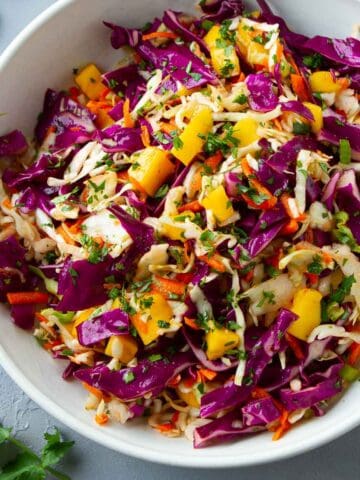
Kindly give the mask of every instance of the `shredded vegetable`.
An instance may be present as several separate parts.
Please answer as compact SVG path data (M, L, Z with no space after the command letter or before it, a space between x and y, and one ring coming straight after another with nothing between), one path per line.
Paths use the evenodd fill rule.
M129 55L121 65L103 72L93 63L74 69L74 85L60 92L47 91L32 141L16 129L0 138L1 173L0 194L0 300L8 305L15 325L32 331L38 342L65 366L64 379L75 378L87 393L86 409L93 410L96 423L104 428L111 422L125 423L141 416L155 431L170 437L185 435L199 448L268 430L277 441L299 422L322 411L360 375L360 194L359 187L360 135L359 76L360 40L312 38L290 31L283 19L274 15L264 0L259 0L260 12L247 12L240 0L201 2L202 13L199 18L170 10L141 29L129 29L105 22L111 33L111 45Z

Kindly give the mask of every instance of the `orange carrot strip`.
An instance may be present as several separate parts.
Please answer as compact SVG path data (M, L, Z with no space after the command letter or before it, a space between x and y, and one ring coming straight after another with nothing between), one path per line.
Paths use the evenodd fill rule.
M205 368L200 368L199 371L200 376L204 379L211 381L217 376L217 373L209 369Z
M266 398L271 396L266 390L260 387L255 387L251 393L252 398L257 399Z
M222 273L226 271L226 268L219 259L219 255L217 254L212 255L214 256L209 257L206 255L199 256L198 258L205 263L215 270Z
M167 423L156 425L155 428L157 430L160 432L167 432L173 429L174 427L172 423L171 422L167 422Z
M186 283L180 282L176 280L166 278L155 275L154 278L155 282L155 286L156 286L162 291L167 294L171 293L174 294L178 295L182 295L185 293L186 289Z
M148 147L151 145L151 141L150 136L148 129L146 125L141 125L141 139L144 146L144 147Z
M172 123L174 122L160 122L160 127L161 131L170 135L175 131L177 130L177 127Z
M293 91L298 96L300 101L309 101L309 95L307 86L304 79L301 75L297 74L291 74L290 78Z
M142 40L145 41L154 39L159 38L163 38L174 39L178 38L178 35L172 32L160 32L156 31L158 32L153 32L146 34L142 36Z
M125 102L124 100L123 110L124 122L124 126L127 128L133 128L135 124L135 123L130 113L130 102L129 98L126 98Z
M62 225L60 225L60 226L56 228L56 232L62 236L66 243L71 244L69 245L74 245L76 244L74 240L71 238Z
M297 339L288 333L285 333L285 337L290 347L293 351L295 355L298 360L302 360L304 358L304 354L301 348L300 344Z
M194 330L200 330L199 326L196 323L194 319L190 318L189 318L185 316L184 319L184 323Z
M7 298L8 302L12 305L29 304L40 304L47 303L50 296L46 293L34 291L29 291L27 292L17 292L7 293Z
M95 420L98 425L104 425L108 422L109 418L107 414L103 413L102 414L98 414L95 416Z
M289 415L289 411L284 410L281 415L280 420L280 424L278 428L276 429L274 434L272 438L273 441L276 441L280 439L284 434L284 433L290 429L291 425L288 420Z
M180 213L186 211L199 212L203 210L205 208L196 200L191 202L190 202L178 207L178 212Z
M348 358L348 362L349 364L354 366L355 365L359 362L360 358L360 344L358 343L354 343L349 347L349 351L350 353Z
M218 151L213 155L206 159L204 163L209 167L210 167L213 173L215 172L221 162L223 158L221 151Z
M297 232L299 227L297 222L295 219L291 219L282 229L280 233L286 235L292 234L296 232Z

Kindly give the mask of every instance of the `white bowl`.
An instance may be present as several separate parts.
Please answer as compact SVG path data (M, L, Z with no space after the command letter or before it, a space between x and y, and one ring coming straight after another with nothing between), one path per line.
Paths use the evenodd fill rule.
M84 410L85 391L76 382L64 382L61 378L63 363L52 359L35 341L29 334L13 326L5 307L0 306L0 362L10 376L30 397L49 413L84 436L112 449L147 460L173 465L193 467L227 467L252 465L281 459L307 451L336 438L360 424L360 383L354 384L325 416L302 424L290 431L281 441L272 442L270 434L261 434L232 443L195 451L186 439L170 439L155 432L144 423L114 424L104 427L97 426L93 420L93 415ZM43 95L47 87L62 89L71 80L72 68L92 61L104 68L110 68L119 57L118 52L112 49L109 42L109 31L101 25L103 19L131 26L141 25L168 7L178 10L190 10L193 5L192 0L59 0L30 24L13 42L0 58L0 111L8 114L0 117L0 133L15 128L20 128L30 135L37 115L41 108ZM356 0L304 0L296 2L270 1L298 30L308 34L323 34L331 36L347 36L351 31L353 22L360 18L360 3Z

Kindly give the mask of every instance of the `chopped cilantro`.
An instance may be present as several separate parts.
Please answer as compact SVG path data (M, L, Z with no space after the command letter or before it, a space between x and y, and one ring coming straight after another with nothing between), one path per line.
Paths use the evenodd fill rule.
M135 376L133 372L129 370L125 372L122 378L125 383L128 384L134 381L135 380Z
M351 161L351 148L349 140L345 139L340 139L339 144L339 153L340 163L345 164L349 164Z
M265 303L265 302L269 304L276 304L275 299L275 295L273 291L263 291L262 294L262 298L256 306L256 307L261 308Z

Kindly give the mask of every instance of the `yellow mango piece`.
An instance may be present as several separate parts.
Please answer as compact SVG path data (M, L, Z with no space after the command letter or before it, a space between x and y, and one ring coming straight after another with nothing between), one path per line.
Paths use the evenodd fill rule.
M186 165L187 165L192 161L195 156L201 152L205 141L202 137L207 135L211 130L213 125L212 112L209 107L202 105L197 105L191 108L186 112L186 116L189 120L189 122L177 139L175 139L174 146L171 151L174 156Z
M206 209L211 210L214 215L219 222L224 222L234 215L234 211L230 200L225 191L224 186L220 185L213 190L206 194L200 203Z
M230 42L223 39L220 32L220 26L214 25L204 38L205 44L209 47L212 64L215 70L220 76L227 77L235 76L240 74L240 63L234 47Z
M317 105L310 102L304 102L304 106L305 106L310 110L314 117L314 120L310 122L312 129L314 133L319 133L320 131L323 127L323 115L321 107Z
M131 317L131 321L138 333L144 344L147 345L156 339L159 335L159 330L162 328L167 328L167 324L170 326L173 315L172 309L166 300L161 294L155 293L142 295L139 303L142 307L141 311Z
M91 308L87 309L77 313L75 317L74 321L72 324L72 328L71 332L72 336L76 337L77 339L77 332L76 327L82 323L88 320L91 314L95 311L95 306Z
M109 356L117 359L123 363L127 363L131 361L136 355L138 348L136 340L130 335L121 335L117 336L113 336L109 339L105 350L105 354Z
M235 348L239 345L240 341L239 336L234 332L225 328L217 329L210 331L206 334L206 342L207 346L206 355L209 360L215 360L225 355L227 351Z
M299 339L306 341L313 329L320 325L321 321L321 301L322 297L321 293L313 289L304 288L300 290L295 294L291 311L297 314L299 317L296 321L292 323L288 329L289 333Z
M173 172L175 168L169 157L169 154L163 150L157 147L148 147L132 156L134 162L129 170L129 179L137 186L138 186L150 196L154 196L159 188Z
M312 92L329 93L337 92L342 89L341 84L336 81L334 81L333 77L329 71L320 71L312 73L309 77L309 81Z
M236 42L239 49L241 53L247 61L251 66L258 65L268 66L268 51L264 47L264 46L254 41L253 38L259 34L260 31L252 30L246 25L242 22L240 22L236 33Z
M200 404L199 400L197 399L196 395L192 389L190 392L184 392L179 389L181 388L177 388L176 390L179 397L182 400L188 405L195 408L199 408Z
M81 90L89 99L94 100L98 100L101 95L106 87L102 82L101 73L99 69L93 64L89 64L78 73L75 77L75 81Z
M184 229L180 226L170 223L167 223L165 219L161 224L161 231L162 235L172 240L179 240L185 242L186 238L184 236ZM180 214L171 216L170 219L178 223L184 222L188 217L191 221L195 216L194 212L189 211L185 211Z
M239 147L242 148L247 146L259 139L260 137L257 132L258 127L258 123L252 118L248 117L249 118L244 118L238 121L234 126L232 136L239 140Z
M248 63L252 66L257 65L261 65L267 67L268 65L268 52L264 47L264 46L256 42L252 41L249 46L247 52L247 59Z

